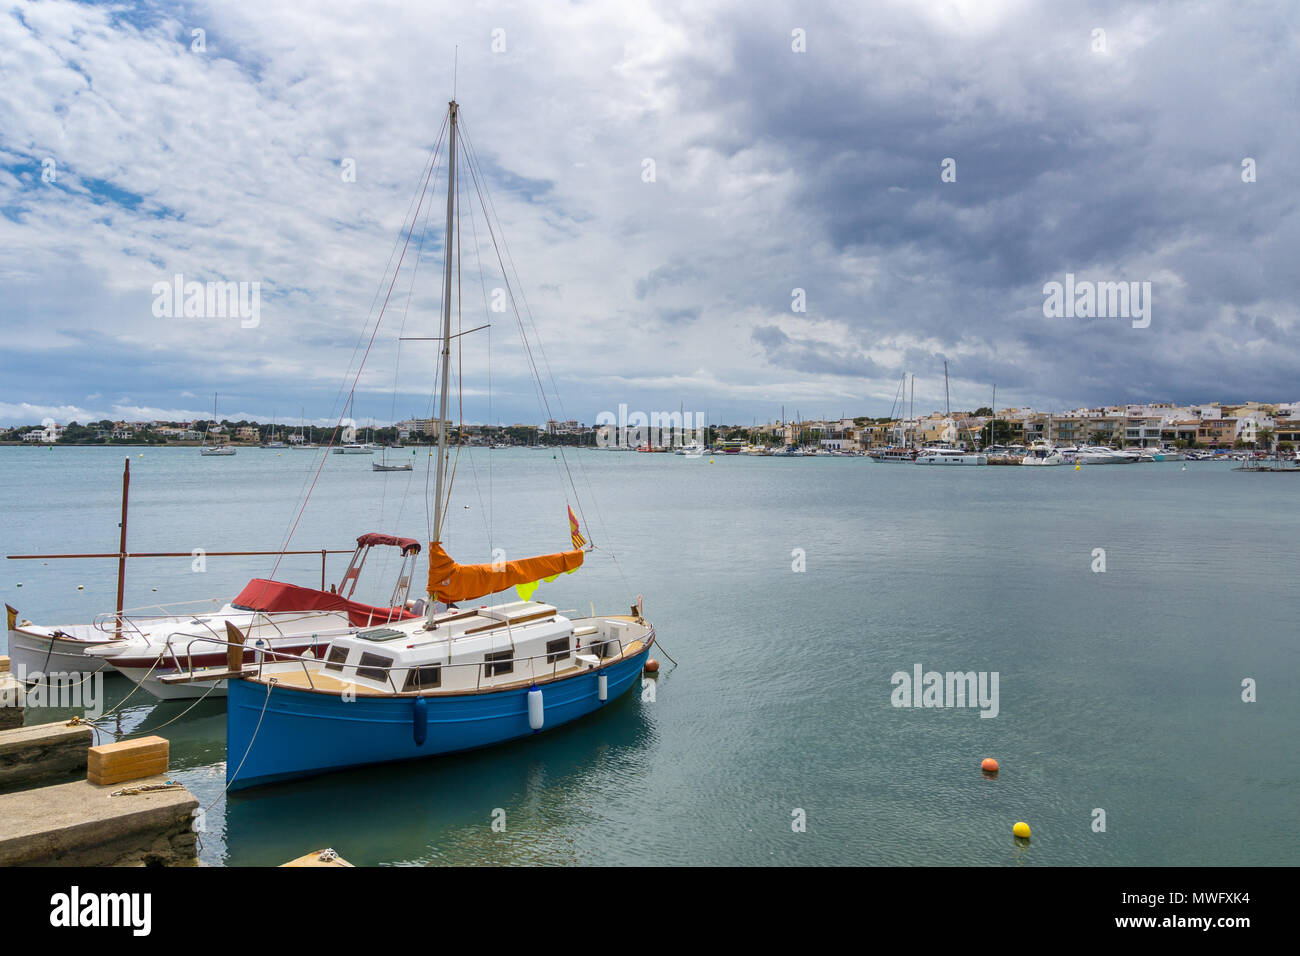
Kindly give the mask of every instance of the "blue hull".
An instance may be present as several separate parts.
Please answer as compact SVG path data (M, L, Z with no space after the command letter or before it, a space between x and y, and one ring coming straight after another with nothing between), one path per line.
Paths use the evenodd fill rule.
M227 688L227 788L233 790L352 767L446 754L489 746L534 734L529 724L526 687L498 692L460 695L413 698L358 697L348 702L337 696L275 686L268 697L266 685L233 679ZM542 733L606 706L638 681L650 649L646 647L633 657L603 669L540 685L543 696L544 718ZM597 674L607 675L607 701L598 700ZM425 719L416 717L422 708ZM425 734L417 732L423 722Z

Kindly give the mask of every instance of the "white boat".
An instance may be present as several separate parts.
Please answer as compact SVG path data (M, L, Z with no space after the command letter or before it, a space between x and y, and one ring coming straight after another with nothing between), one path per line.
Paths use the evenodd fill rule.
M1153 459L1158 462L1169 461L1184 461L1188 457L1182 451L1175 449L1162 449L1157 451L1153 452Z
M917 449L900 446L895 446L887 448L878 449L868 452L868 457L877 462L888 463L913 463L917 457Z
M208 614L187 617L132 620L132 630L121 638L86 648L87 657L108 666L159 699L179 699L206 696L225 697L225 681L202 683L189 682L173 683L164 679L171 675L202 673L206 668L224 669L227 661L225 621L248 630L252 661L277 658L274 652L307 656L320 655L334 638L358 631L344 612L312 611L269 614L240 610L233 602Z
M375 449L359 443L351 443L339 446L334 449L334 454L353 455L373 455Z
M920 465L955 466L988 466L988 456L978 452L971 452L945 445L934 445L920 449L914 463ZM950 404L947 398L948 390L948 374L946 360L944 364L945 384L945 406L948 419L952 419Z
M965 465L975 466L988 464L988 459L986 455L976 452L969 452L954 448L933 447L922 449L916 458L914 464L921 465L938 465L942 466Z
M1021 464L1027 452L1023 446L993 445L984 449L990 465L1004 465L1008 466Z
M424 610L421 601L408 606L408 594L414 566L421 549L418 542L380 533L362 534L340 584L330 591L253 578L235 598L221 606L217 600L101 614L90 624L43 626L15 619L8 629L9 654L15 674L90 674L112 667L160 698L203 696L211 684L169 683L167 676L221 664L226 661L225 620L237 621L257 635L245 657L251 662L270 649L299 654L323 647L332 637L376 624L418 617ZM352 596L371 547L398 546L402 555L390 605L376 606L354 600Z
M404 463L391 464L387 463L386 453L386 449L382 451L380 462L372 462L372 470L378 472L409 472L413 470L413 462L408 460Z
M693 441L675 450L675 455L680 455L694 457L701 457L705 452L705 446L701 443L697 441Z
M42 626L25 619L12 621L8 630L8 655L11 660L11 671L17 676L56 674L85 674L99 671L107 666L104 662L87 656L89 648L112 642L114 636L88 624L56 626Z
M1083 446L1078 449L1076 457L1076 463L1084 465L1130 464L1138 462L1137 456L1126 455L1118 453L1114 450L1103 446Z
M216 419L217 399L218 394L214 393L213 421L209 421L200 450L201 456L209 457L214 456L235 456L237 449L231 444L206 444Z
M1023 466L1059 466L1065 463L1064 456L1048 442L1037 440L1033 441L1019 463Z

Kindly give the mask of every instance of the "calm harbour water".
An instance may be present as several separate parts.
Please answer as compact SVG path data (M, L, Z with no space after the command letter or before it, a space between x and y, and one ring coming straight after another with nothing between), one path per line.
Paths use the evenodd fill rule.
M326 845L356 864L733 864L1218 865L1295 864L1300 857L1300 793L1296 557L1300 479L1198 462L1083 468L924 468L858 459L696 458L587 451L568 453L596 555L535 595L564 609L624 612L640 592L667 655L651 702L634 691L591 718L523 742L466 755L364 769L224 796L224 703L207 700L161 732L171 740L172 773L207 806L201 860L210 864L273 865ZM130 551L277 549L319 460L313 452L242 449L233 458L202 458L196 449L0 448L3 553L116 551L122 459L132 457ZM488 561L495 546L512 556L567 547L563 463L544 450L477 451L461 454L446 545L460 561ZM377 529L427 539L425 450L410 475L373 473L368 456L329 456L292 543L295 548L349 548L358 534ZM24 617L53 625L85 622L114 605L116 561L3 562L0 587ZM274 559L209 557L205 573L193 573L190 559L139 559L128 564L127 607L233 596L250 577L267 575ZM999 716L987 720L974 708L894 708L891 674L924 670L998 672ZM121 713L122 730L149 730L177 717L190 702L159 703L137 693ZM320 559L285 558L277 577L318 586ZM368 569L369 599L387 597L395 561ZM1031 846L1015 846L1010 826L1023 819L1034 828ZM1000 760L999 778L985 779L978 767L986 755ZM1241 702L1243 679L1258 681L1258 702ZM117 677L104 686L111 704L130 686ZM327 579L337 581L347 558L330 557ZM1094 548L1106 549L1106 573L1092 572ZM1106 832L1093 832L1093 809L1105 809ZM792 572L793 549L804 549L806 571ZM795 808L806 812L806 833L792 830ZM505 810L506 832L491 829L496 809ZM64 714L28 712L32 724Z

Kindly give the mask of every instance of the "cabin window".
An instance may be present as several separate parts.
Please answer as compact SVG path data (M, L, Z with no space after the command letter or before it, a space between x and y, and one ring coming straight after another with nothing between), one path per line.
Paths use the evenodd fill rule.
M566 636L560 639L549 641L546 646L547 654L547 663L553 663L557 661L566 660L569 658L570 644L569 636Z
M382 655L367 653L363 653L357 668L357 675L369 679L384 682L388 680L388 669L392 663L392 658Z
M422 667L409 669L403 690L412 691L441 687L441 669L439 665L428 665Z
M509 674L513 672L513 650L506 650L485 655L485 664L484 673L488 678L501 674Z
M349 651L347 647L331 647L325 669L330 670L341 671L343 663L346 661Z

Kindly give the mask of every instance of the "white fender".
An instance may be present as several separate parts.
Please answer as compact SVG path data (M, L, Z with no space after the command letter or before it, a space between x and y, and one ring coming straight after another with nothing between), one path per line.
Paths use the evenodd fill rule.
M529 726L535 732L543 728L544 721L544 704L542 691L534 685L527 693L527 703Z

